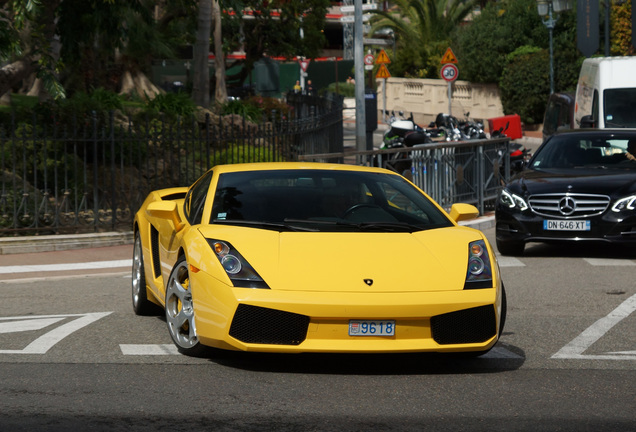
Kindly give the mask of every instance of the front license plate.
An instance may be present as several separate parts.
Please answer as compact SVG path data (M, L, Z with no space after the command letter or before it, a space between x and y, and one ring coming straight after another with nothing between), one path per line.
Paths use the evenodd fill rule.
M588 220L571 221L565 220L544 220L543 226L545 230L568 231L590 231L590 221Z
M351 320L349 323L349 336L395 336L395 321L391 320Z

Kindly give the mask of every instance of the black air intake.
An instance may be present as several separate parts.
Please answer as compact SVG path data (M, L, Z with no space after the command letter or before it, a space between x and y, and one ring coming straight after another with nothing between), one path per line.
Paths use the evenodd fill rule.
M476 343L484 342L493 337L496 333L496 320L495 309L493 305L487 305L474 308L457 311L432 317L431 320L431 328L433 339L439 344L453 344Z
M270 344L281 345L298 345L305 340L310 320L308 316L266 308L243 304L240 304L237 309L232 322L229 335L244 343Z

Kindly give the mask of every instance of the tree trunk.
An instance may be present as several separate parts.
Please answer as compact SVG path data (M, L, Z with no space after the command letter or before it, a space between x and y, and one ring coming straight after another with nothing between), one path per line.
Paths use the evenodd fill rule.
M213 7L214 31L213 35L214 41L215 65L215 80L216 84L215 93L215 102L219 105L225 104L227 99L227 92L225 74L225 65L222 38L221 13L219 2L219 0L213 0L212 7Z
M141 72L135 72L134 77L131 72L127 70L124 73L122 77L122 86L120 94L130 94L135 93L141 96L143 96L149 99L153 99L158 94L163 92L154 85L146 75Z
M194 44L193 87L193 100L198 105L207 108L210 103L210 98L209 69L208 62L211 28L212 0L199 0L199 10L195 46Z
M0 96L11 90L23 80L29 77L29 75L35 71L34 63L31 57L25 57L15 62L0 68Z

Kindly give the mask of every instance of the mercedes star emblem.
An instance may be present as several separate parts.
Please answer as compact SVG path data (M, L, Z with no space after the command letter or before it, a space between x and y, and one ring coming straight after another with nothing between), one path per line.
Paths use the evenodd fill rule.
M576 202L573 198L569 196L566 196L560 200L559 203L559 209L562 214L567 216L573 214L576 208Z

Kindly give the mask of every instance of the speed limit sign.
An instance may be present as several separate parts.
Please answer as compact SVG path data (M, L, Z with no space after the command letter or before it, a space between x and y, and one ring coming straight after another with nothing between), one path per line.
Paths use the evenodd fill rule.
M450 63L443 65L440 71L441 78L448 82L452 82L456 80L458 77L458 69L454 64Z

